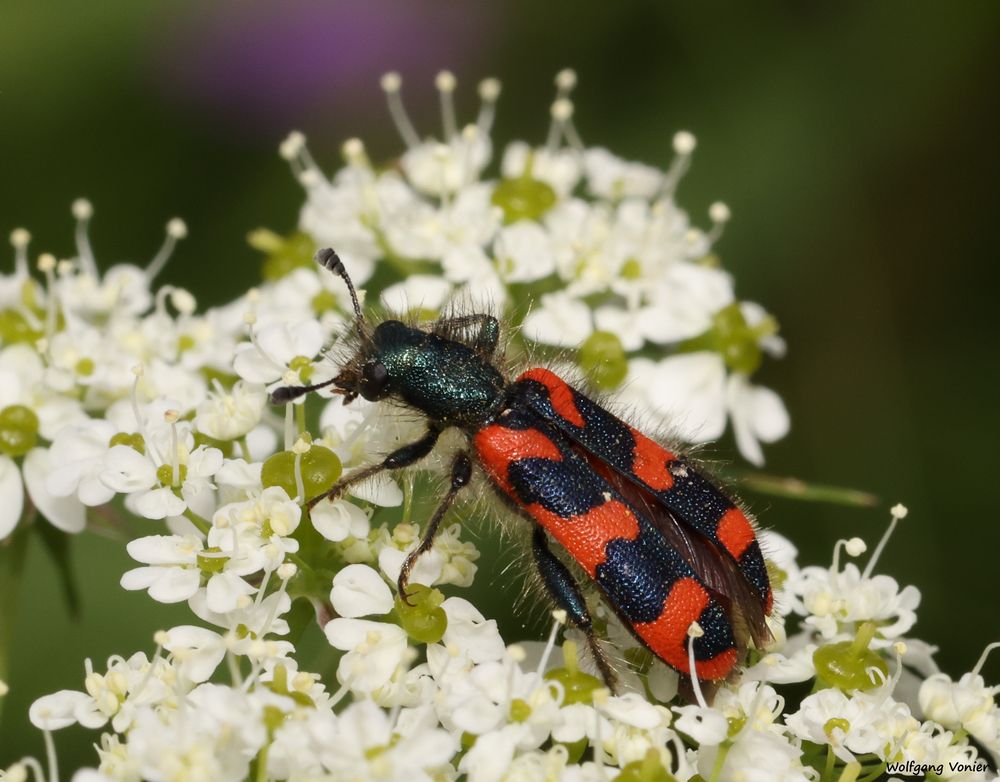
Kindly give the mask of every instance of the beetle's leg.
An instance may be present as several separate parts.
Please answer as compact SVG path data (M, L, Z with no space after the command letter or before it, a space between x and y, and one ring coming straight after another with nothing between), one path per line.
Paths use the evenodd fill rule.
M397 469L409 466L419 461L428 455L434 447L442 430L439 426L430 423L427 433L417 441L403 446L392 452L380 462L357 470L339 480L325 492L309 500L305 507L310 510L319 502L328 498L336 498L352 485L359 483L385 470Z
M479 328L469 343L471 347L488 358L493 356L498 346L500 334L500 326L498 320L491 315L483 313L448 318L439 322L435 328L435 332L451 332L471 326Z
M424 535L419 545L409 553L402 566L397 582L398 592L401 599L409 605L408 596L406 592L410 573L418 558L432 547L439 525L461 489L468 485L472 472L472 465L468 455L463 451L456 455L452 465L450 487L429 521Z
M544 530L536 525L533 533L532 546L533 554L540 574L545 585L557 604L566 611L569 619L586 637L589 647L603 679L611 690L615 691L618 679L593 630L593 624L583 596L573 576L568 569L550 550Z

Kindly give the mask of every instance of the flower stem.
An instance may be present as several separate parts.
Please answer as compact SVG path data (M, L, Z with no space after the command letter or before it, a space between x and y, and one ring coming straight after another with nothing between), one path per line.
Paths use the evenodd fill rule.
M844 487L806 482L794 477L776 476L752 471L732 470L733 476L749 489L758 493L798 500L859 507L876 507L879 503L879 498L872 493Z
M207 535L211 528L211 524L205 519L195 513L190 508L186 508L183 514L201 533Z
M0 680L9 682L9 655L13 639L19 582L25 559L28 537L28 528L22 523L7 540L0 542ZM1 714L4 700L0 699L0 712Z

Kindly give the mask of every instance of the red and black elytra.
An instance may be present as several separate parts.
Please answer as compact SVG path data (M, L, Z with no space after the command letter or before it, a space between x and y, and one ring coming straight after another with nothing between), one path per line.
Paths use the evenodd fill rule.
M408 576L415 560L432 546L440 521L478 467L508 507L533 523L532 550L542 581L572 623L584 633L606 682L612 687L616 678L596 639L590 614L574 575L549 546L552 539L596 585L620 620L652 653L685 676L690 676L690 645L699 681L725 680L741 660L751 639L759 647L769 638L765 620L772 607L772 594L762 553L750 521L739 506L684 458L667 450L546 369L534 368L509 381L498 367L499 323L487 314L445 318L423 329L390 319L371 327L365 320L349 277L334 250L319 250L316 261L345 280L354 306L356 351L332 380L316 385L278 388L271 397L277 405L328 385L348 403L360 395L370 401L389 399L426 415L427 431L421 438L390 453L382 461L355 471L309 502L308 507L382 471L400 469L417 463L432 451L442 431L455 427L465 434L468 445L453 456L449 489L428 524L421 543L407 558L399 578L400 594L405 596ZM696 621L703 633L691 641L688 631Z

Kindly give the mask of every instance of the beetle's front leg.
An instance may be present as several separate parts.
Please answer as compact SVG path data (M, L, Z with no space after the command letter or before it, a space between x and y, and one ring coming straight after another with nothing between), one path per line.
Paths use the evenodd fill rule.
M410 573L417 559L432 547L439 525L461 489L468 485L471 479L472 469L471 461L467 453L461 452L456 455L452 465L450 487L429 521L424 535L419 545L409 553L402 566L397 582L398 591L401 599L409 605L408 597L406 590Z
M339 480L325 492L309 500L305 509L310 510L323 499L339 497L348 488L386 470L398 469L412 465L424 458L432 451L442 431L440 426L430 423L426 434L415 442L402 446L388 455L381 462L357 470Z

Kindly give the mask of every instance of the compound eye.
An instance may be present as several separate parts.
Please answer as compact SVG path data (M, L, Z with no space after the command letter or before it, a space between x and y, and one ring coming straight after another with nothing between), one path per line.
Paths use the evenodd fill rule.
M366 400L373 401L383 397L388 379L388 372L385 366L380 362L376 360L366 362L362 369L362 376L360 386L360 393Z

